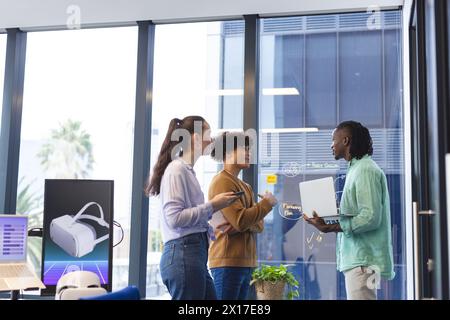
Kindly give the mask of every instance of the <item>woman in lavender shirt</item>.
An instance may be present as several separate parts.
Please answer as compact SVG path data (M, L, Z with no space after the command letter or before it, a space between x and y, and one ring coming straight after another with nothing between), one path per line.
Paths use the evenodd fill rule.
M213 213L228 206L238 198L231 192L218 194L209 202L205 203L203 194L193 168L195 163L211 143L209 124L201 116L188 116L181 120L176 118L171 120L168 131L160 151L157 162L150 177L146 190L148 196L159 196L161 203L161 224L164 247L160 263L160 270L162 279L173 299L177 300L206 299L216 299L216 295L213 282L207 268L209 238L213 233L208 223Z

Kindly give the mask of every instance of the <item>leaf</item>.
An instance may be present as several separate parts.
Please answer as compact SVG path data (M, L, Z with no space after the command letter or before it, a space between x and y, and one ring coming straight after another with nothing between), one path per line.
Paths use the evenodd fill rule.
M289 288L287 295L287 299L292 299L299 296L299 293L297 289L299 285L299 283L295 278L293 274L289 271L285 265L275 266L271 266L262 264L259 268L255 269L252 274L252 279L250 283L252 284L259 280L263 281L267 281L274 282L283 281L287 283Z

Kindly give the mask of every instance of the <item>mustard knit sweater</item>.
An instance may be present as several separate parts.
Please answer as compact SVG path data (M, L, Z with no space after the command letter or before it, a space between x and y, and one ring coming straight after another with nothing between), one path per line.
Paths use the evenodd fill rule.
M223 233L220 231L215 231L216 240L211 243L209 250L209 268L224 267L257 267L256 254L256 233L262 232L264 228L263 218L273 209L268 200L264 199L257 203L255 203L251 186L224 170L214 177L209 188L208 198L211 199L219 193L228 192L244 191L246 193L238 199L230 206L221 210L225 218L238 232L234 234Z

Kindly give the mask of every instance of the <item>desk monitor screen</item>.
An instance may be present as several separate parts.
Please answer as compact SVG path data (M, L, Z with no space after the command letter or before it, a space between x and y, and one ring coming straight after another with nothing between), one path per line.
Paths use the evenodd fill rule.
M338 211L337 207L334 183L333 177L324 178L302 182L299 185L301 202L303 213L312 218L313 211L317 212L320 217L327 217L338 216Z
M27 256L27 235L28 217L20 215L0 215L0 263L13 262L26 262Z
M93 180L46 180L44 198L43 253L41 273L42 280L47 288L42 291L42 295L54 295L58 280L67 273L74 271L91 271L97 274L103 287L107 290L111 291L112 263L113 204L113 181Z

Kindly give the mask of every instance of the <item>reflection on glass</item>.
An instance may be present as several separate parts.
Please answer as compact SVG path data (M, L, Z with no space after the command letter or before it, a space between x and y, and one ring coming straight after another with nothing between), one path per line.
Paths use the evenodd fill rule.
M6 59L6 45L7 35L5 34L0 34L0 133L1 131L1 119L3 104L3 100L4 80L4 75Z
M137 27L120 28L41 32L29 33L27 41L26 72L25 77L17 207L17 213L27 213L30 217L30 227L42 225L44 182L45 178L96 179L114 180L115 197L114 202L114 219L124 227L125 235L123 242L114 249L113 288L122 288L128 285L129 247L133 136L137 50ZM41 246L38 239L30 239L30 259L39 272L40 268ZM114 239L115 244L121 239Z
M204 117L210 125L213 135L224 129L242 129L243 115L243 99L244 21L230 21L225 23L217 22L164 25L157 25L155 32L154 93L153 98L151 168L154 166L171 119L184 117L190 115L199 115ZM160 202L158 198L151 197L150 201L149 238L147 261L147 297L155 299L171 298L160 278L159 266L161 251L161 239L159 223ZM201 157L197 162L194 169L206 198L208 193L209 182L218 171L218 163L207 157Z
M381 283L378 299L406 299L405 231L403 194L404 164L401 87L401 11L387 11L381 13L381 25L376 28L368 28L369 13L337 14L265 19L261 20L260 49L261 54L260 71L260 87L292 87L298 89L299 95L279 96L265 96L260 92L259 107L260 121L259 192L266 190L273 192L281 203L299 203L299 182L330 176L334 177L338 201L344 185L347 165L344 161L335 161L330 149L332 131L337 124L345 120L360 121L369 128L374 141L374 159L386 174L391 197L392 230L396 278L392 281ZM300 283L300 299L345 299L344 275L336 271L336 234L322 234L301 220L286 219L274 210L265 220L265 231L259 236L258 255L260 263L272 264L287 263ZM267 183L267 177L274 174L278 175L277 184ZM290 129L318 127L318 131L301 132ZM289 130L274 132L263 130L276 128Z

